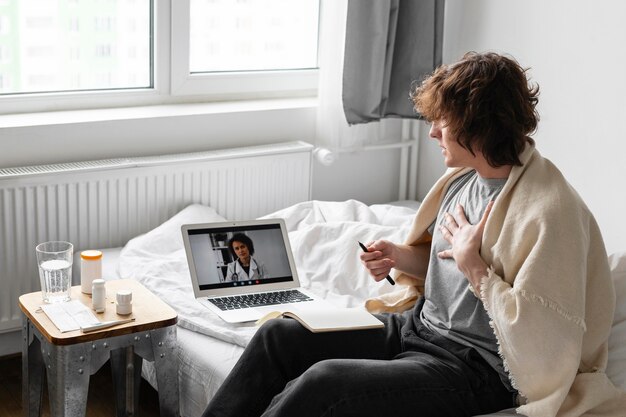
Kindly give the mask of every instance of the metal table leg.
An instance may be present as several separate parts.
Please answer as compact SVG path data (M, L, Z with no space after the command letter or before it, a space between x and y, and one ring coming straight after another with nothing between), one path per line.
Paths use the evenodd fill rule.
M113 386L115 390L116 409L118 417L133 416L137 414L139 405L139 396L141 380L141 372L143 359L139 356L135 354L133 346L129 346L111 351L111 367L113 382Z
M180 417L179 404L179 389L178 362L176 332L176 326L170 326L151 331L151 336L158 389L161 416Z
M50 412L53 417L81 417L85 416L89 385L89 381L91 373L91 351L87 343L64 346L55 346L40 340L43 347L42 351L48 379L48 391L50 402Z
M22 403L23 415L27 417L39 417L41 414L41 407L43 391L43 379L44 365L41 352L41 346L39 341L33 334L33 327L28 318L24 314L22 317L23 324L22 333L23 340L22 345Z

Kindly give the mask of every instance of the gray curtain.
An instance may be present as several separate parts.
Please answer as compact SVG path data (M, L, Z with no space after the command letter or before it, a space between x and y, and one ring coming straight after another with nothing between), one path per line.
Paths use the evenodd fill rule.
M420 80L442 63L444 0L348 0L343 78L343 103L345 115L349 124L367 123L388 117L419 118L413 109L409 96L412 84Z

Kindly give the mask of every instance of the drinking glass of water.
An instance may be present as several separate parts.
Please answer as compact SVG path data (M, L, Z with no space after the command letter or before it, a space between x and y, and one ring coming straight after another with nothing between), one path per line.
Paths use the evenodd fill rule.
M62 302L70 300L71 286L71 278L73 258L73 246L71 243L62 241L51 241L37 245L36 250L43 300L47 303L53 303Z

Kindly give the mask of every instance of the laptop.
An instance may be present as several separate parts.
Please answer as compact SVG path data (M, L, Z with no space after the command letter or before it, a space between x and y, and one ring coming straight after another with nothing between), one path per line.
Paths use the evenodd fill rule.
M330 304L301 287L298 278L285 224L283 219L265 219L263 220L238 221L198 224L186 224L181 227L185 249L196 299L226 322L235 323L255 321L274 311L286 312L291 309L328 308Z

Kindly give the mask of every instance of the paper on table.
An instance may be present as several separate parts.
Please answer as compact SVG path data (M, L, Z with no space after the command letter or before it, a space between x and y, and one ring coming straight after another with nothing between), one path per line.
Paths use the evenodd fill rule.
M78 330L82 327L92 326L99 323L99 321L90 309L79 301L77 300L72 300L67 302L52 304L47 304L40 306L45 313L60 331L63 332Z

